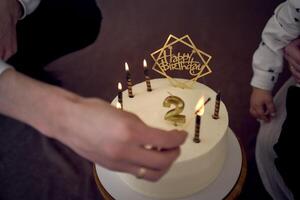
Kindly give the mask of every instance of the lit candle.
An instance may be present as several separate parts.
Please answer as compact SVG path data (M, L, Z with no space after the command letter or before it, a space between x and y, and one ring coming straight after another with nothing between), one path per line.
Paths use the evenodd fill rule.
M201 119L201 117L204 113L204 97L201 97L196 106L196 112L195 129L195 133L193 141L196 143L200 143L201 139L200 138Z
M198 108L198 110L195 111L195 115L196 114L200 111L201 108L202 110L202 107L206 105L208 102L209 104L210 99L211 100L210 96L200 108Z
M120 103L121 107L122 110L123 108L123 100L122 89L122 85L119 81L118 86L118 102Z
M134 96L132 90L132 84L131 75L129 71L129 67L127 62L125 63L126 77L128 89L128 96L131 98L135 97Z
M145 59L143 60L144 72L146 82L147 90L148 91L150 91L148 92L152 91L150 80L149 73L148 72L147 63Z
M215 102L215 108L214 113L212 117L214 118L212 119L219 119L219 115L220 105L221 97L221 93L220 90L217 94Z
M116 107L117 109L121 110L122 108L121 104L119 103L121 102L117 102Z

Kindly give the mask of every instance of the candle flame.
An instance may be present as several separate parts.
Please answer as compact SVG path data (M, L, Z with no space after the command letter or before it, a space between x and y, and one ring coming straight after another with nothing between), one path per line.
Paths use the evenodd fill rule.
M144 68L147 68L147 63L145 59L144 58L143 63Z
M205 107L204 104L204 97L202 96L199 100L197 104L196 105L196 109L195 107L196 113L197 114L201 116L204 114Z
M117 109L121 109L122 107L120 102L117 102L116 107Z
M125 69L128 73L129 69L129 66L127 62L125 62Z
M122 88L122 85L119 81L118 86L118 90L120 90L121 92Z

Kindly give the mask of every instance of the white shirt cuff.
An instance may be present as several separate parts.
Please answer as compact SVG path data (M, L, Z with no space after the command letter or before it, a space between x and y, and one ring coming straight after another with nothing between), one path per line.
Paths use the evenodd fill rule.
M18 0L18 2L19 2L23 9L23 14L20 18L20 20L24 19L27 15L31 14L38 6L40 2L40 0Z
M5 70L10 69L13 67L9 65L1 60L0 61L0 76Z
M276 82L277 82L278 76L277 74L258 70L254 70L254 76L252 78L251 82L251 86L262 89L270 91L272 91L273 88Z

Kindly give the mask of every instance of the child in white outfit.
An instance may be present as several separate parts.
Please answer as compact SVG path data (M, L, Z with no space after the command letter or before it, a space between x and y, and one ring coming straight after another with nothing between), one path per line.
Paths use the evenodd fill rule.
M278 78L279 73L282 71L283 66L284 48L294 40L298 38L300 34L300 0L287 0L276 8L275 12L266 25L262 34L262 41L253 56L253 68L254 74L251 83L253 88L250 103L250 111L253 116L266 122L270 122L276 114L276 109L273 102L272 90ZM293 194L294 198L296 199L300 198L299 193L299 187L297 183L296 177L299 177L299 165L295 164L295 158L298 158L299 156L294 157L293 155L298 152L297 148L297 144L300 138L296 128L297 124L298 113L300 112L300 107L298 102L300 102L300 88L293 86L288 90L287 103L287 117L282 127L282 131L277 143L274 146L274 150L278 157L273 161L276 167L285 183Z
M298 38L300 34L300 0L288 0L277 7L274 14L267 23L262 34L262 41L253 56L253 68L254 74L250 84L254 87L251 95L250 110L251 114L256 117L265 121L270 121L273 115L275 115L276 111L273 103L272 90L278 78L279 73L282 71L283 65L283 57L284 53L283 50L289 43Z

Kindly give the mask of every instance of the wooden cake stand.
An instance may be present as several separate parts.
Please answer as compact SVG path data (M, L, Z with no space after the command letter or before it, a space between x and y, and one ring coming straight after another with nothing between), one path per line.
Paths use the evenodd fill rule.
M243 147L230 128L228 140L229 144L228 157L225 161L224 168L221 172L218 178L211 184L206 188L191 196L182 199L185 200L197 200L201 199L218 200L223 199L228 200L232 200L237 199L241 192L244 185L247 173L247 161L244 149ZM135 192L128 187L119 177L116 173L101 167L102 166L94 165L93 172L94 177L98 188L101 194L105 200L121 200L125 199L144 200L150 200L151 198L142 195Z

